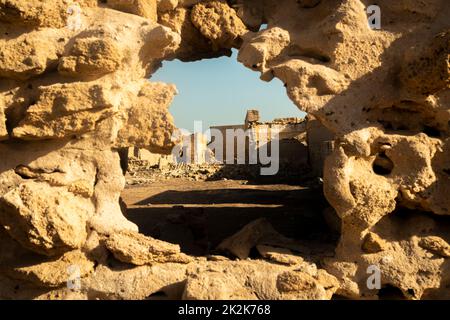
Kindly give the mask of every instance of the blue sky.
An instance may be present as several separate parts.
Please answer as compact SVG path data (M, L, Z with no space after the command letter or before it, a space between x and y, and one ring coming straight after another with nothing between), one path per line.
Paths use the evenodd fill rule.
M210 59L187 63L177 60L164 62L162 67L152 76L151 80L175 84L179 92L170 108L170 112L173 114L177 127L193 131L195 120L202 120L204 125L203 132L211 126L220 125L243 124L247 109L259 109L262 121L269 121L275 118L286 117L300 117L304 115L288 98L284 87L281 81L275 79L268 83L259 79L259 73L249 70L237 61L237 51L233 50L233 57L223 57L215 59Z

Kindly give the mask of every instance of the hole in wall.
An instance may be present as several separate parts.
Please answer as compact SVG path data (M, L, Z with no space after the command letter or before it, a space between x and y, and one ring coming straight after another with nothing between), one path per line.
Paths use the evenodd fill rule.
M169 297L166 293L162 291L157 291L159 292L156 292L147 297L146 300L168 300L169 298Z
M439 236L449 243L450 225L450 220L448 216L444 216L436 215L430 212L415 208L416 209L405 207L412 205L406 202L399 197L397 200L397 205L395 210L381 219L372 229L373 232L377 234L382 238L390 242L394 241L398 242L403 241L410 241L412 237L417 236L423 237L432 236Z
M450 298L450 279L449 279L442 281L439 287L437 288L430 288L424 291L423 295L421 296L421 300L449 300Z
M404 294L403 294L402 290L394 286L390 285L387 285L378 291L378 296L380 300L405 300Z
M415 297L416 295L416 293L414 289L407 289L407 294L412 297Z
M312 63L329 63L332 59L325 54L316 50L312 49L302 48L296 45L291 45L293 46L289 46L286 50L287 55L292 58L299 57Z
M327 220L322 214L329 205L320 190L303 186L271 185L244 185L239 181L230 180L209 182L203 181L195 182L175 179L167 181L155 182L151 186L127 188L122 196L127 204L127 218L138 225L140 232L149 236L172 243L179 244L183 252L197 256L205 256L211 254L217 254L216 248L225 239L235 234L251 222L264 218L272 225L275 230L284 236L300 242L327 244L334 248L339 237L339 231L332 228ZM260 259L260 254L253 250L251 257Z
M441 131L434 127L428 126L425 125L423 131L424 133L430 137L438 138L441 137Z
M308 173L291 183L262 179L256 181L245 175L226 178L219 176L212 180L188 180L183 176L174 178L169 172L170 177L161 181L155 181L143 186L129 186L121 197L127 205L127 218L139 226L140 233L172 243L179 244L183 252L197 256L203 256L216 253L216 247L226 238L232 236L248 224L261 218L266 218L279 233L295 240L329 244L334 249L340 234L334 230L331 231L322 213L329 206L323 194L321 183L314 173ZM261 116L259 122L270 122L277 118L301 118L305 116L288 98L281 82L275 79L268 83L261 81L258 74L246 68L237 61L237 50L230 59L225 57L186 63L177 60L163 63L163 67L150 80L176 84L179 92L170 109L175 119L176 126L193 132L195 121L202 120L202 131L214 126L244 125L245 112L249 109L258 109ZM308 151L294 148L298 142L295 137L289 137L284 145L280 145L280 152L288 151L293 154L288 162L295 163L305 156L305 163L308 163ZM313 143L319 145L318 152L325 148L319 139ZM252 251L252 257L260 258L259 254ZM171 167L172 172L179 169Z
M385 153L386 152L380 152L376 157L373 164L373 170L377 175L386 176L387 176L392 173L393 169L394 169L394 165L391 159L389 159Z
M386 131L401 131L405 134L413 134L424 133L430 137L440 138L445 130L445 125L436 121L436 115L431 112L427 107L412 101L402 101L387 108L377 108L373 109L367 108L362 109L369 114L367 120L371 122L378 122Z

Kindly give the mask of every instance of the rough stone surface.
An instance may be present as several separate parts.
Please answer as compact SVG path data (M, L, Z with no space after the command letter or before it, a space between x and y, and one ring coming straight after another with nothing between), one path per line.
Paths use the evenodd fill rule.
M141 16L155 22L157 21L157 0L106 0L107 5L114 9L133 14Z
M118 146L125 147L132 145L139 147L144 147L155 153L170 153L175 144L172 140L172 133L175 128L172 117L167 111L168 107L176 93L176 86L159 83L145 83L139 92L136 99L131 104L126 113L126 124L118 131ZM152 131L147 129L152 127Z
M213 46L210 40L202 35L199 29L196 28L191 18L191 14L192 8L178 7L176 9L159 14L159 22L163 25L168 27L173 31L181 35L181 42L176 52L177 58L183 61L194 61L198 59L216 57L224 55L231 55L231 51L228 49L213 47Z
M300 256L294 255L291 250L284 248L277 248L269 246L262 245L258 245L256 248L263 257L267 259L281 264L290 265L295 265L303 263L303 258Z
M323 300L330 299L337 288L338 282L335 278L324 271L311 270L299 268L299 266L293 267L282 266L261 261L243 261L238 263L234 262L208 263L204 265L188 266L187 273L188 277L185 289L183 293L183 299L194 300L217 299L221 300L236 299L246 299L251 300L264 299Z
M398 1L378 0L382 13L381 30L373 30L368 27L366 9L372 2L364 0L321 1L301 0L174 1L138 0L117 1L23 0L0 0L0 221L3 237L0 260L10 272L0 275L0 297L5 298L61 299L66 298L146 298L162 290L171 298L202 299L228 298L251 299L329 299L334 294L350 298L380 298L383 292L366 287L368 267L377 266L381 272L382 285L398 288L407 299L448 297L450 278L449 242L450 238L450 102L449 23L450 7L447 0ZM175 91L173 86L153 83L147 80L161 65L162 61L178 58L185 61L229 55L232 48L239 49L239 61L268 81L275 77L285 83L287 95L302 110L311 114L336 135L335 149L328 158L324 170L324 193L341 220L341 237L333 257L324 258L316 274L271 261L205 261L198 259L189 263L164 263L164 258L155 265L116 270L107 264L108 248L120 259L137 264L154 263L153 251L181 255L173 246L154 242L137 234L138 228L123 216L118 199L125 183L117 149L137 145L159 152L168 152L174 127L168 108ZM246 259L249 248L261 244L257 229L247 228L227 246L235 256ZM76 293L54 287L61 284L71 261L82 264L84 290ZM16 251L33 256L28 266L14 265ZM91 262L99 257L104 260L91 275Z
M52 1L46 1L32 0L28 1L14 0L2 0L0 3L0 21L11 23L20 24L36 27L49 27L58 28L63 27L66 25L68 18L71 13L68 8L69 1L60 0ZM96 1L90 0L83 0L77 2L83 6L93 6Z
M106 118L111 114L112 105L108 103L106 95L108 94L102 86L89 84L80 82L80 83L61 84L52 85L48 87L40 87L37 103L29 107L26 112L24 118L12 132L12 137L28 140L57 139L66 137L72 135L81 134L95 130L97 123Z
M7 140L8 138L8 134L6 126L6 118L4 112L4 108L1 104L0 107L0 141L3 140Z
M26 247L40 253L51 255L73 249L80 248L83 244L87 237L86 224L89 217L94 211L92 203L87 199L78 197L61 187L52 187L45 183L29 182L20 185L4 195L0 201L0 220L2 225L11 236Z

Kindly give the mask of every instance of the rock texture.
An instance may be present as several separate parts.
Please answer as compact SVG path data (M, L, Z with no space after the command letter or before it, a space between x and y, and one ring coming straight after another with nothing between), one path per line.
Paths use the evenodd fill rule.
M32 282L40 288L66 286L68 266L74 265L80 269L80 277L85 277L93 270L95 262L107 248L106 239L110 241L125 231L137 231L137 226L125 219L118 202L125 183L117 149L137 145L159 152L170 152L172 145L173 120L167 109L177 91L173 86L146 80L163 59L171 57L179 46L180 36L157 23L157 7L155 1L109 1L102 3L94 1L19 1L1 0L0 5L0 139L4 141L0 146L0 223L9 241L2 241L3 253L9 246L34 257L23 265L21 260L2 259L2 265L13 277ZM94 234L97 238L97 245L91 243ZM121 248L110 250L116 254Z
M381 30L373 30L368 27L366 7L373 4L367 0L300 1L292 0L238 0L234 1L158 0L97 1L93 0L0 0L0 192L1 256L0 297L52 299L65 298L146 298L161 291L171 298L202 299L228 298L251 299L329 299L334 294L351 298L378 298L383 291L367 287L368 268L375 265L380 270L382 286L395 286L409 299L447 297L450 283L449 245L450 239L450 74L450 7L447 0L399 1L378 0L382 13ZM137 234L137 228L122 215L118 199L125 183L117 149L134 146L162 153L170 151L173 126L168 107L176 91L173 86L147 80L163 61L177 58L187 61L230 54L232 48L239 49L239 61L268 81L276 77L285 83L287 94L300 109L313 115L337 135L336 148L327 161L324 173L324 192L341 220L341 238L334 257L322 258L321 269L311 272L296 267L303 262L261 244L252 227L244 229L246 246L236 249L238 242L232 240L231 246L238 257L245 258L251 246L257 245L263 257L271 261L208 261L184 257L176 247ZM65 289L64 279L70 265L78 266L82 290L75 292ZM141 266L125 270L109 253L121 261Z

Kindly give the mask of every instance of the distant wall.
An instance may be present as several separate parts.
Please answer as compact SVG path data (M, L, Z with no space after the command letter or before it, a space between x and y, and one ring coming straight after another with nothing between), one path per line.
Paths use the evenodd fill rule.
M230 125L228 126L219 126L211 127L211 129L217 130L221 132L223 139L223 145L222 149L223 161L226 164L237 164L237 155L239 142L236 136L231 143L227 140L227 136L226 134L227 130L234 130L232 131L241 130L245 130L245 126L243 125ZM233 148L235 157L231 157L231 161L227 161L228 154L227 151L227 145L231 144L232 143ZM247 138L245 142L246 146L246 150L248 150L248 140ZM215 137L213 137L211 143L215 143ZM217 154L217 150L215 150L216 158L219 158ZM248 154L248 152L245 153Z
M137 147L130 147L132 148L128 148L128 159L135 159L142 160L148 162L148 165L153 166L163 166L170 163L174 163L174 160L172 155L164 155L153 153L145 149L135 148Z

